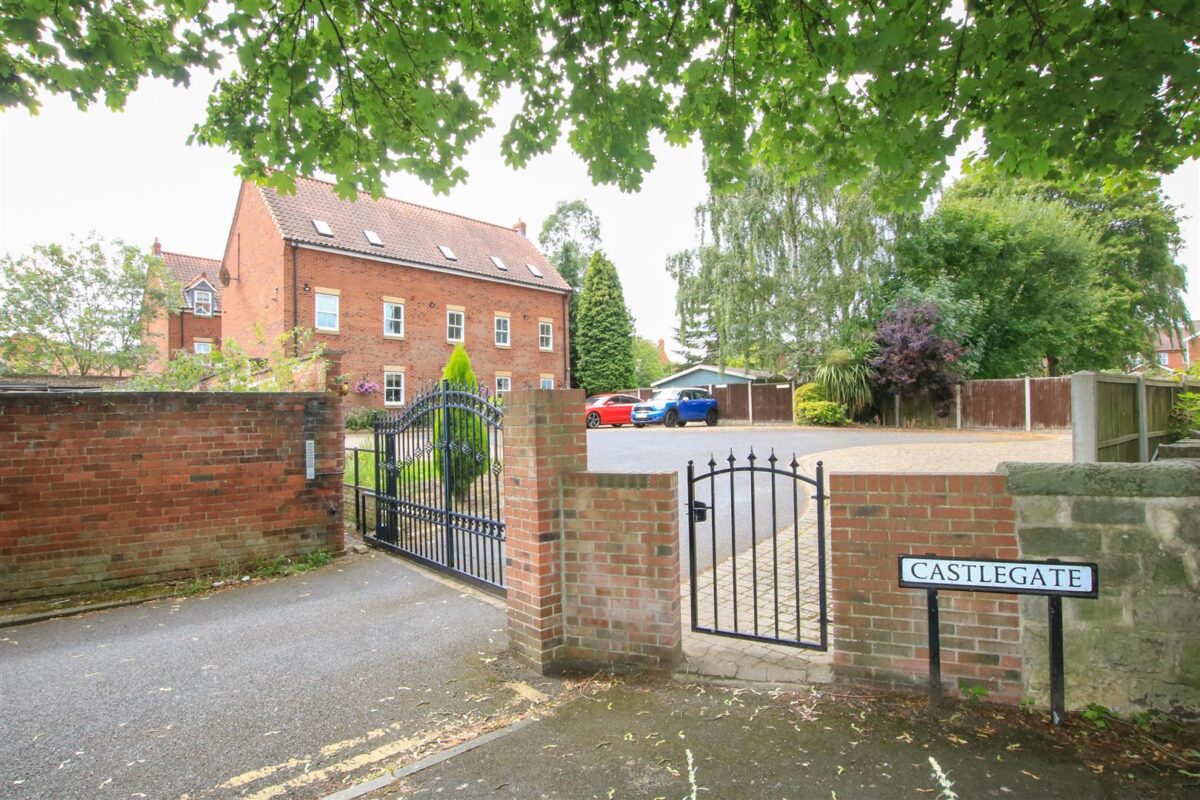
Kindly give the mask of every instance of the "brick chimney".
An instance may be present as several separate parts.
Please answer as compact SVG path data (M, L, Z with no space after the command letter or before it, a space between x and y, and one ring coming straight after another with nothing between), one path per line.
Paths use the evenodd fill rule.
M158 237L155 237L152 247L152 251L153 255L157 256L161 256L162 248Z
M516 223L513 224L512 229L523 237L527 237L527 225L523 220L519 218Z
M665 348L665 339L660 338L657 345L658 359L660 363L665 364L669 363L669 357Z

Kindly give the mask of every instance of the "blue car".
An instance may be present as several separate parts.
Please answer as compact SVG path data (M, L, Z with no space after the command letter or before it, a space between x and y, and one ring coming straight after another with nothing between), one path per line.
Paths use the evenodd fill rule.
M717 400L706 390L693 388L670 388L656 391L649 400L636 404L631 414L631 420L635 427L641 428L648 424L662 424L666 427L684 426L688 422L703 422L711 427L717 425L719 413Z

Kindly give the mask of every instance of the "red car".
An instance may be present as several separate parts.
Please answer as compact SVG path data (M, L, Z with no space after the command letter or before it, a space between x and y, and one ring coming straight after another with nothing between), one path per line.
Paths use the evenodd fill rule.
M604 394L587 398L585 412L585 424L588 429L594 429L604 425L619 427L631 421L631 412L634 405L640 402L639 398L633 395L615 394Z

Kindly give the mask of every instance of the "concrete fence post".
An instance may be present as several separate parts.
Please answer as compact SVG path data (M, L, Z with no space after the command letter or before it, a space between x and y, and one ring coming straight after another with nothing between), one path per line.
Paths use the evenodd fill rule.
M1077 463L1098 462L1098 405L1097 374L1093 372L1079 372L1071 375L1071 396L1073 461Z
M962 430L962 384L960 383L955 385L955 398L956 420L956 429Z
M753 389L754 385L752 382L747 384L748 402L748 415L750 424L753 424L754 420L754 412Z
M1027 375L1024 379L1024 423L1026 431L1032 431L1032 414L1031 391L1031 379Z
M1144 463L1150 462L1149 441L1149 430L1146 387L1144 376L1139 374L1137 378L1136 389L1136 402L1138 433L1138 442L1139 462Z

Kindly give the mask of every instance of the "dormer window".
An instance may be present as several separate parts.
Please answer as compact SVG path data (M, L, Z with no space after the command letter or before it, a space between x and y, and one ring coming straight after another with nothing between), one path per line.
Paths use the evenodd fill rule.
M193 291L193 313L197 316L211 317L213 312L213 296L211 291L197 289Z
M457 257L451 248L446 245L438 245L437 247L445 259L451 261L457 261Z
M507 266L500 257L492 255L491 258L492 263L496 266L497 269L504 271L509 271Z
M383 242L378 233L372 230L364 230L363 232L365 237L370 244L375 247L383 247Z
M541 278L543 277L543 273L541 272L539 268L532 264L527 263L526 266L529 271L534 277Z
M312 219L312 223L319 236L332 238L335 234L327 221L319 219Z

